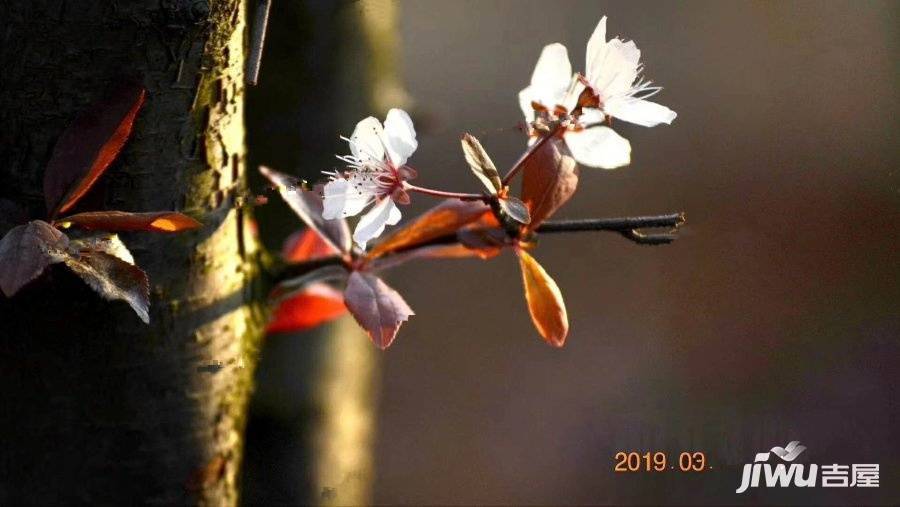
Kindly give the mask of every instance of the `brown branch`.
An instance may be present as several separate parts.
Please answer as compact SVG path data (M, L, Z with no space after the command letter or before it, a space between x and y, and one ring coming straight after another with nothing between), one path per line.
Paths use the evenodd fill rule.
M684 223L685 219L684 213L673 213L664 215L602 219L587 219L565 220L545 222L537 228L537 232L545 234L563 232L600 231L617 232L626 238L638 244L647 245L655 245L672 243L677 237L676 229ZM648 228L670 228L668 232L650 233L644 233L639 230Z
M281 260L270 257L264 261L265 270L268 275L273 285L292 279L300 277L318 269L333 266L346 266L346 259L340 255L335 255L298 263L287 263Z
M661 228L665 227L676 228L685 222L685 213L672 213L663 215L616 218L592 219L581 219L550 221L544 223L538 227L537 232L543 233L562 232L597 231L611 231L620 232L629 230L651 228Z
M672 243L677 237L677 230L685 221L685 213L672 213L663 215L616 218L563 220L545 222L538 227L536 232L542 234L551 234L575 232L602 231L615 232L638 244L645 245L656 245ZM321 268L331 266L347 266L347 260L340 256L331 256L306 262L290 264L270 259L264 263L272 280L277 283L304 275ZM431 246L451 244L458 242L456 234L448 234L393 251L391 255ZM641 232L640 229L657 229L668 228L667 232Z
M525 162L545 144L550 139L562 128L558 126L543 136L524 153L502 179L502 183L504 186L509 185L511 181L524 166Z

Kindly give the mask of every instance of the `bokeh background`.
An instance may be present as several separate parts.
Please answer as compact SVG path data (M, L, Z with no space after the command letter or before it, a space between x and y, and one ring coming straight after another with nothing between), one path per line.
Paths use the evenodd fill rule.
M673 125L649 129L617 121L615 128L633 144L632 166L614 171L583 169L579 191L557 217L605 217L685 211L689 222L670 246L642 247L605 233L546 236L534 253L565 294L572 329L564 349L556 350L541 342L527 316L516 259L508 253L490 261L448 260L401 266L388 279L416 311L387 353L353 352L362 362L334 360L336 340L365 341L343 323L317 333L270 337L264 350L247 445L246 501L254 502L334 501L348 482L361 481L372 502L384 504L831 504L900 502L897 365L900 354L900 157L898 153L898 4L894 2L736 2L412 1L400 2L299 3L300 8L275 7L260 86L249 93L248 117L251 164L265 163L306 178L335 165L331 154L345 151L336 134L351 132L355 121L399 103L414 113L420 146L411 160L423 185L472 192L479 188L464 163L457 139L464 130L477 135L500 167L508 167L524 148L516 92L526 85L542 45L564 42L576 69L583 68L585 42L602 14L609 16L609 33L637 41L648 77L665 88L655 99L679 112ZM736 496L741 467L759 452L794 439L809 447L798 463L881 463L880 489L764 489ZM363 477L332 480L334 490L324 491L309 460L330 434L320 430L324 419L364 427L363 436L343 442L366 471ZM612 472L616 451L704 451L713 469L702 474ZM258 210L264 240L274 247L298 224L278 202ZM364 400L330 414L319 396L323 354L331 356L329 392ZM358 16L376 20L380 43L358 24ZM404 216L408 218L434 203L417 197ZM373 67L396 78L375 79L378 97L371 95ZM363 372L363 381L342 383L333 379Z

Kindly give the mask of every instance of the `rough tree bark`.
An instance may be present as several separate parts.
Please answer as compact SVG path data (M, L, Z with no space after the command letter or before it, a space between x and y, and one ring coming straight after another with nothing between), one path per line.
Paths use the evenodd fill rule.
M235 202L244 187L243 81L245 16L243 0L115 0L87 2L33 0L0 2L0 195L28 208L34 218L42 217L41 178L55 140L74 117L125 77L139 80L148 90L148 99L126 148L81 207L137 211L178 209L202 221L203 229L180 235L129 234L123 238L151 279L151 324L146 327L125 304L104 302L64 268L58 268L11 299L0 299L0 503L178 504L191 503L225 505L237 502L236 476L241 459L244 417L262 318L257 306L255 242L244 225L246 214Z

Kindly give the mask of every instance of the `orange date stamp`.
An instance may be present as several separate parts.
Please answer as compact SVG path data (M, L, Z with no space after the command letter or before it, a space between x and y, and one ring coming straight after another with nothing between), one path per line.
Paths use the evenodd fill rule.
M614 457L614 473L658 472L675 471L690 473L704 472L712 470L704 452L694 451L683 451L678 454L677 460L670 459L668 453L661 451L647 451L642 453L635 451L618 451Z

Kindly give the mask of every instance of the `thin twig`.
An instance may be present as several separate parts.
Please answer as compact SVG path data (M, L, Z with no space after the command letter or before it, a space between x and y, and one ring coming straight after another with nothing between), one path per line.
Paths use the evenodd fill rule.
M248 64L247 78L247 83L253 85L257 85L261 61L265 40L267 28L269 13L271 5L271 0L259 0L255 13L255 20L251 43L251 48Z
M288 280L300 277L318 269L334 266L346 266L346 259L341 256L335 255L298 263L285 263L279 260L271 263L267 268L271 278L276 284Z
M661 215L615 218L565 220L543 222L535 232L543 234L596 231L604 231L615 232L638 244L645 245L656 245L672 243L677 237L676 231L685 221L685 213L673 213ZM339 256L332 256L301 263L289 264L278 264L270 268L271 275L276 283L307 274L314 270L329 266L347 266L347 260ZM405 246L386 255L392 255L432 246L452 244L458 241L456 234L447 234L419 243ZM657 229L660 228L670 228L668 232L652 233L640 232L640 229Z
M515 176L524 166L525 161L531 157L535 153L562 128L558 126L542 137L524 153L507 173L502 180L502 185L508 185Z
M403 188L408 191L415 192L436 197L451 199L458 199L464 201L479 201L490 202L491 196L481 194L465 193L449 192L422 187L414 185L405 182Z
M674 233L644 233L631 229L633 230L621 231L620 233L624 237L638 244L645 245L658 245L671 243L677 239L677 235Z
M684 212L663 215L604 219L587 219L565 220L546 222L537 228L537 232L544 233L591 231L606 231L617 232L626 238L638 244L645 245L658 245L671 243L678 237L674 230L685 222ZM670 231L655 233L645 233L638 230L647 228L670 228Z
M685 213L672 213L663 215L596 219L583 219L548 221L540 225L536 231L541 233L558 232L599 231L615 231L619 232L628 230L650 228L677 227L683 224L685 220Z

